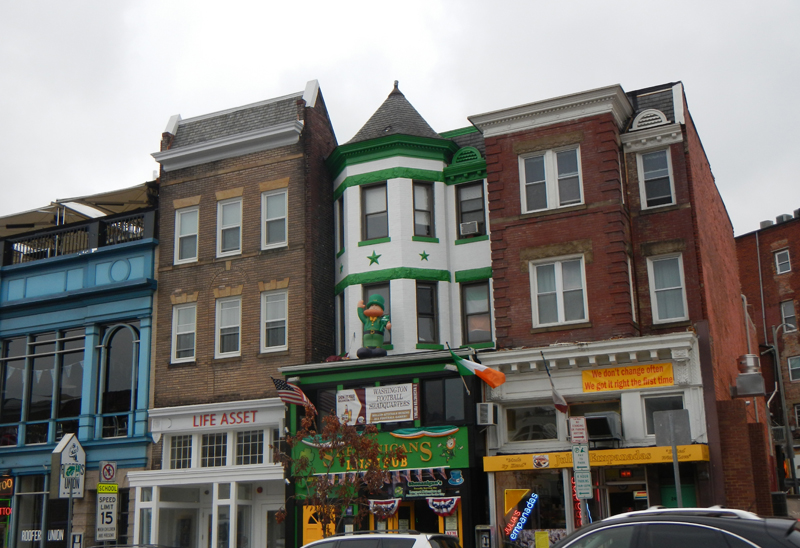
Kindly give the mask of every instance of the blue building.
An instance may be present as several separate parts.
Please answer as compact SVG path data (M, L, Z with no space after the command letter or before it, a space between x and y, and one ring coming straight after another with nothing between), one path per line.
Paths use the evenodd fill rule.
M76 434L86 453L85 497L75 500L72 532L82 533L84 546L94 546L97 481L100 461L117 462L117 482L124 488L126 472L146 467L150 439L146 417L150 399L150 352L155 288L154 261L156 242L156 184L146 183L135 187L93 196L55 202L44 208L0 218L0 439L0 547L66 547L67 499L49 498L51 455L58 441L67 433ZM119 542L124 545L127 533L127 491L120 489Z

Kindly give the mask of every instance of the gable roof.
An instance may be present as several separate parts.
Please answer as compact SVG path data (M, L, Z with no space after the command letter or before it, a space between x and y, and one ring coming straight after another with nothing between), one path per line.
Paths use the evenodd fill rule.
M395 81L394 88L385 101L365 124L347 144L356 143L396 134L442 139L440 135L434 131L418 112L408 101L398 87L399 82Z

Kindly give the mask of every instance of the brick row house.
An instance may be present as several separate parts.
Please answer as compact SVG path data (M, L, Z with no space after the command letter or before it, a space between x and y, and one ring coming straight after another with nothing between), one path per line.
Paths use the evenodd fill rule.
M283 429L284 409L271 380L282 365L318 362L334 353L333 282L333 231L332 190L324 159L337 144L318 83L312 80L302 92L192 118L171 117L155 159L161 164L157 323L153 357L154 391L150 413L153 442L150 470L127 475L136 500L135 543L174 546L239 546L280 546L284 537L283 527L275 521L275 512L285 504L283 467L273 462L270 447Z
M800 447L800 425L800 334L797 330L797 312L800 302L800 208L791 215L779 215L775 221L762 221L760 229L737 237L736 242L742 290L747 299L750 315L754 321L753 329L758 341L767 391L779 390L784 398L774 398L770 410L777 458L777 473L785 480L781 485L782 490L792 489L797 494L799 485L793 484L800 474L797 454ZM783 467L783 456L788 450L787 439L794 451L794 476L788 464ZM776 368L776 357L780 357L780 365Z
M533 542L536 531L547 530L552 541L579 525L617 513L658 504L674 507L677 502L670 447L656 446L654 412L688 409L691 444L679 447L681 488L684 506L723 504L771 515L770 485L774 485L763 397L749 403L730 394L737 381L737 359L748 351L732 228L689 111L681 82L630 92L616 85L469 117L485 138L493 276L496 351L479 353L482 363L503 370L510 381L486 394L498 411L497 427L490 429L485 469L490 476L491 521L501 539ZM591 417L590 450L592 497L583 509L576 498L568 417ZM531 501L544 507L519 530L516 520ZM567 413L556 411L547 367L554 386L567 401Z

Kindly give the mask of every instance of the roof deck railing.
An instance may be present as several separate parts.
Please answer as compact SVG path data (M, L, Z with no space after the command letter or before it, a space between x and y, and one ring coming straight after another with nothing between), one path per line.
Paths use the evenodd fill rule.
M79 253L95 249L155 237L156 209L150 209L104 217L51 229L46 229L0 239L0 266L14 265Z

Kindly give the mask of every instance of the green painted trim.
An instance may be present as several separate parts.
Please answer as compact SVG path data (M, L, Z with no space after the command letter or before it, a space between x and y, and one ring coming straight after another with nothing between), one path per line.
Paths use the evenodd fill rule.
M391 381L400 376L409 376L417 374L442 373L451 373L442 362L431 364L401 367L391 366L376 367L376 359L369 359L361 360L355 359L339 362L347 365L348 369L344 371L308 373L309 374L297 373L292 375L301 377L303 385L330 384L341 382L347 382L367 380L369 383L375 380L385 379ZM470 345L475 349L475 345Z
M420 343L416 344L416 349L425 350L443 350L444 346L440 344L424 343Z
M342 256L345 252L345 248L342 248L338 253L337 251L336 257L337 259Z
M386 237L384 238L380 238L369 240L362 241L358 242L358 246L361 247L378 244L390 242L392 237Z
M345 178L334 191L334 196L333 200L336 201L344 192L347 188L380 182L400 178L421 180L433 182L444 182L445 178L442 172L438 171L404 167L395 167L356 175Z
M429 269L406 267L399 267L368 272L353 274L347 276L335 286L334 293L337 295L347 287L353 285L359 285L384 282L396 279L411 279L425 281L451 281L451 273L446 270Z
M455 272L455 283L464 283L482 280L486 280L492 278L492 268L490 267L459 271Z
M460 148L455 142L443 139L403 135L390 135L384 137L356 143L341 145L334 150L326 161L326 165L333 179L334 179L348 166L399 156L435 160L449 163L453 155Z
M439 243L439 238L432 237L416 236L412 236L412 241L424 242L433 243Z
M494 346L494 342L487 342L483 343L475 343L464 345L462 345L458 348L469 348L478 349L493 348Z
M392 344L384 344L380 347L383 349L388 350L393 350L394 348Z
M470 126L462 128L439 133L440 136L446 139L474 133L478 133L480 131L474 126Z
M476 242L485 241L489 239L489 235L482 235L474 237L470 238L467 238L455 240L455 245L461 245Z
M487 172L485 162L477 163L473 163L453 166L446 168L444 174L445 182L448 186L473 182L477 181L481 181L486 178Z

